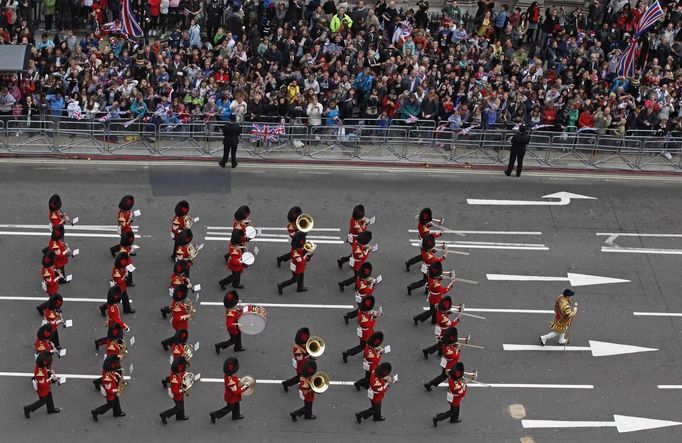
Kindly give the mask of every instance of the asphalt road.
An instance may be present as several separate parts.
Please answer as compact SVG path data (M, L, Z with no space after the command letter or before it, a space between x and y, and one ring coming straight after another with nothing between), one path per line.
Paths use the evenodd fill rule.
M94 423L88 412L105 401L88 380L72 379L52 391L62 414L46 416L44 408L25 420L20 407L36 399L28 377L7 376L11 372L32 372L34 335L40 323L32 301L1 299L3 318L0 328L0 426L5 442L35 441L48 435L51 441L91 441L98 437L138 441L208 441L226 437L257 441L413 441L423 437L430 441L513 442L529 436L536 441L679 441L679 428L671 427L621 434L613 425L572 429L529 429L510 414L510 405L522 405L526 419L613 422L613 414L681 422L682 391L657 389L658 385L682 384L679 368L682 317L635 316L633 312L680 313L680 255L601 252L607 233L680 234L680 181L613 176L609 178L547 174L508 178L500 173L395 170L252 165L227 171L212 165L16 161L0 164L3 209L0 232L4 278L0 297L40 297L39 250L47 244L47 199L58 191L69 214L80 217L80 225L114 225L119 197L132 193L140 210L136 284L129 292L138 313L124 317L136 341L124 365L134 364L131 382L121 401L127 416L116 420L109 414ZM197 382L186 402L188 422L161 424L158 413L173 404L159 381L169 373L168 355L158 343L173 331L157 310L168 302L167 286L171 269L169 228L175 203L188 198L192 215L202 218L193 228L196 243L206 243L192 271L192 281L203 285L200 302L220 302L223 295L216 282L226 274L223 258L227 241L206 240L207 226L228 227L237 206L249 204L255 226L284 227L288 208L296 203L313 216L317 228L338 229L315 234L344 239L352 207L360 201L377 220L372 229L380 250L369 258L384 280L375 293L385 313L378 323L393 351L383 360L391 362L401 381L389 390L383 405L386 422L355 424L353 413L369 406L367 395L348 386L333 386L315 400L316 420L293 423L287 413L302 406L296 391L284 394L279 384L258 384L255 394L242 402L243 421L220 420L212 426L207 413L223 406L221 383ZM486 274L511 274L562 278L569 272L624 279L630 282L576 287L579 310L568 347L589 347L589 340L652 348L658 351L598 357L588 352L504 351L503 344L538 345L538 335L548 331L551 313L474 312L488 319L465 318L458 329L486 350L465 349L461 357L467 371L477 369L480 381L493 387L471 386L462 406L462 423L432 427L431 416L448 408L444 386L428 394L421 385L440 372L438 359L423 360L420 350L433 342L433 329L428 323L415 328L410 318L427 304L419 291L409 298L404 286L419 278L418 266L406 274L403 261L419 252L408 240L416 238L414 214L427 205L452 228L483 233L443 236L451 242L475 242L461 248L471 256L449 255L446 268L455 268L459 277L479 281L478 285L458 283L452 293L455 301L473 309L551 310L556 296L570 283L562 281L488 281ZM317 364L335 381L354 381L363 374L360 355L343 364L340 351L356 344L355 326L344 326L341 308L269 307L269 322L263 334L245 337L239 375L249 374L263 381L292 377L291 346L296 329L304 324L325 340L328 348ZM290 287L279 297L274 284L289 277L288 269L275 266L275 256L287 250L286 243L260 242L256 263L244 274L241 300L258 303L353 305L352 291L339 292L337 282L351 273L338 270L335 259L349 250L346 244L321 243L306 273L307 293L297 294ZM64 317L74 319L74 327L59 333L68 355L53 364L57 373L96 375L101 371L101 356L96 356L92 341L105 333L96 303L65 302ZM112 263L108 248L115 238L75 237L79 230L66 228L67 243L82 251L67 268L74 281L60 291L65 297L105 299ZM222 362L231 350L216 356L211 345L225 337L223 307L200 305L190 328L190 342L202 343L190 369L204 378L222 378ZM562 191L595 197L552 206L467 205L467 198L559 201L540 197ZM620 237L614 241L619 247L682 250L682 237ZM545 246L548 250L517 249L529 244ZM562 385L553 389L536 385Z

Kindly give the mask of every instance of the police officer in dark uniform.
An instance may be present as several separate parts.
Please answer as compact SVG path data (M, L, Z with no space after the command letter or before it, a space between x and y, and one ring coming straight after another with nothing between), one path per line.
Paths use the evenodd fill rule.
M237 167L236 153L239 141L239 136L241 133L241 126L236 121L236 117L232 113L223 128L223 133L224 137L223 142L223 156L219 164L223 168L224 168L231 155L231 160L232 168Z
M522 124L519 129L519 132L513 135L511 139L510 156L508 166L504 173L508 176L510 176L514 167L514 163L518 161L516 172L517 178L521 175L523 164L523 159L526 152L526 148L530 141L530 137L527 124Z

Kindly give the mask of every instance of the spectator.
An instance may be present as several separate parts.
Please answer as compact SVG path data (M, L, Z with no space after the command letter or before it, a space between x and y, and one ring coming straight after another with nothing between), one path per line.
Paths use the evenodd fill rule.
M324 109L322 104L318 102L317 96L312 96L311 102L307 105L306 114L308 118L308 124L313 127L322 125L321 117Z

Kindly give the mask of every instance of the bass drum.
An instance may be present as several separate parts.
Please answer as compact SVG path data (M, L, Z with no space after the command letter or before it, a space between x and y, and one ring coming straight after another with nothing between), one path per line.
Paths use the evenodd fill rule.
M247 239L248 240L250 240L255 239L258 233L257 229L252 226L247 226L245 230L245 235Z
M241 332L247 335L256 335L261 333L265 329L267 322L267 312L262 306L248 304L248 305L244 306L239 322L239 328Z
M255 255L249 252L244 252L241 259L242 263L246 266L250 266L254 264L255 262Z

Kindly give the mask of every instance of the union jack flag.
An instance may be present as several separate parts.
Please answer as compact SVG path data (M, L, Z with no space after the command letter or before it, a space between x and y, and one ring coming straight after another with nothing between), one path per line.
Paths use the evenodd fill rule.
M126 35L130 37L143 37L143 31L138 23L136 18L130 6L129 0L121 0L121 32Z
M619 75L631 78L635 76L635 70L637 46L638 39L652 27L654 26L659 19L666 15L657 0L650 5L640 19L635 25L634 32L634 36L630 41L627 47L621 56L617 72Z
M255 142L259 141L266 142L278 142L280 135L285 135L285 129L283 125L273 125L253 124L251 128L251 142Z

